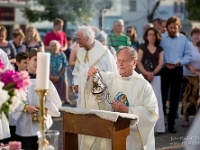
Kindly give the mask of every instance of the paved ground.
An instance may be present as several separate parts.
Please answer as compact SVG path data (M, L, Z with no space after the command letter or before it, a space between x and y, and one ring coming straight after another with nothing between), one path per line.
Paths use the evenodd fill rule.
M183 146L182 141L186 135L187 132L189 128L187 127L182 127L183 119L184 119L182 115L181 115L178 116L180 117L176 119L176 123L175 127L177 131L177 133L176 134L172 134L167 131L165 133L159 134L155 136L156 144L156 150L183 150L184 148L184 144ZM59 150L63 150L63 144L62 146L63 140L62 129L63 125L62 122L62 117L58 118L54 118L54 123L51 129L60 131L59 142ZM69 106L71 105L62 105L64 106L71 107L75 107L75 105ZM179 114L181 113L180 112L181 104L179 107ZM192 119L191 117L190 122L192 122L193 118ZM73 99L72 97L71 99Z

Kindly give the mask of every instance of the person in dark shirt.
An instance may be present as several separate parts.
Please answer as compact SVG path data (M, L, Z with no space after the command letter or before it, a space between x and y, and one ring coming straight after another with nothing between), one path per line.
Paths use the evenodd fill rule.
M162 100L161 93L161 82L160 71L162 67L163 62L163 58L164 54L163 49L159 44L161 40L161 36L159 32L155 28L149 27L145 32L143 36L145 43L140 45L138 48L138 68L146 79L149 81L153 89L156 96L158 102L159 112L159 118L155 126L154 131L156 133L166 132L165 131L165 126L164 117Z

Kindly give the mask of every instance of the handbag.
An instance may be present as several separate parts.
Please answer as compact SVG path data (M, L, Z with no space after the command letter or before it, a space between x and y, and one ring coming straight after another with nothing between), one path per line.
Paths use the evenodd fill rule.
M151 60L149 59L145 59L143 63L144 69L147 71L152 72L153 70L153 65ZM142 74L145 79L150 82L153 80L150 80L146 77L148 76L146 76L143 74Z
M143 63L143 65L146 71L152 72L153 70L153 65L151 60L149 59L145 59Z

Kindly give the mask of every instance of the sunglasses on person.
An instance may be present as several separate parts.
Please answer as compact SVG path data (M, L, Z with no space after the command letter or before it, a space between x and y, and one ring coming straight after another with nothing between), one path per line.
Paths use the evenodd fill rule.
M129 33L133 32L130 30L125 31L128 33Z

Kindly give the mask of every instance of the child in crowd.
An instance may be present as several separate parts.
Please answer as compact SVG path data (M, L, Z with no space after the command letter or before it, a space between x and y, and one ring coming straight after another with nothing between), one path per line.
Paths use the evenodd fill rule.
M27 59L28 57L27 53L23 52L19 52L16 56L16 63L17 69L15 70L22 71L26 71L27 69Z
M68 97L68 88L67 79L65 73L67 64L67 60L65 55L62 51L61 53L60 50L61 46L59 42L55 40L53 40L50 42L50 46L51 52L50 51L51 56L50 61L50 80L52 81L56 88L58 92L61 99L64 103L71 104L71 102Z
M28 66L28 70L31 80L31 84L28 88L27 92L27 97L26 104L23 103L19 105L16 111L13 115L13 116L16 120L16 130L17 140L22 142L22 149L34 150L38 150L38 145L37 140L38 142L37 131L38 133L40 126L40 122L37 120L32 119L35 118L35 113L38 117L39 115L39 105L40 107L39 97L35 91L36 82L36 78L37 58L37 51L35 50L31 50L28 55L28 60L27 58ZM46 129L50 128L53 122L51 116L57 117L61 115L60 114L58 108L61 107L61 101L57 92L57 91L52 83L53 82L49 82L49 91L46 96L45 103L45 110L47 121L46 119L45 125Z

